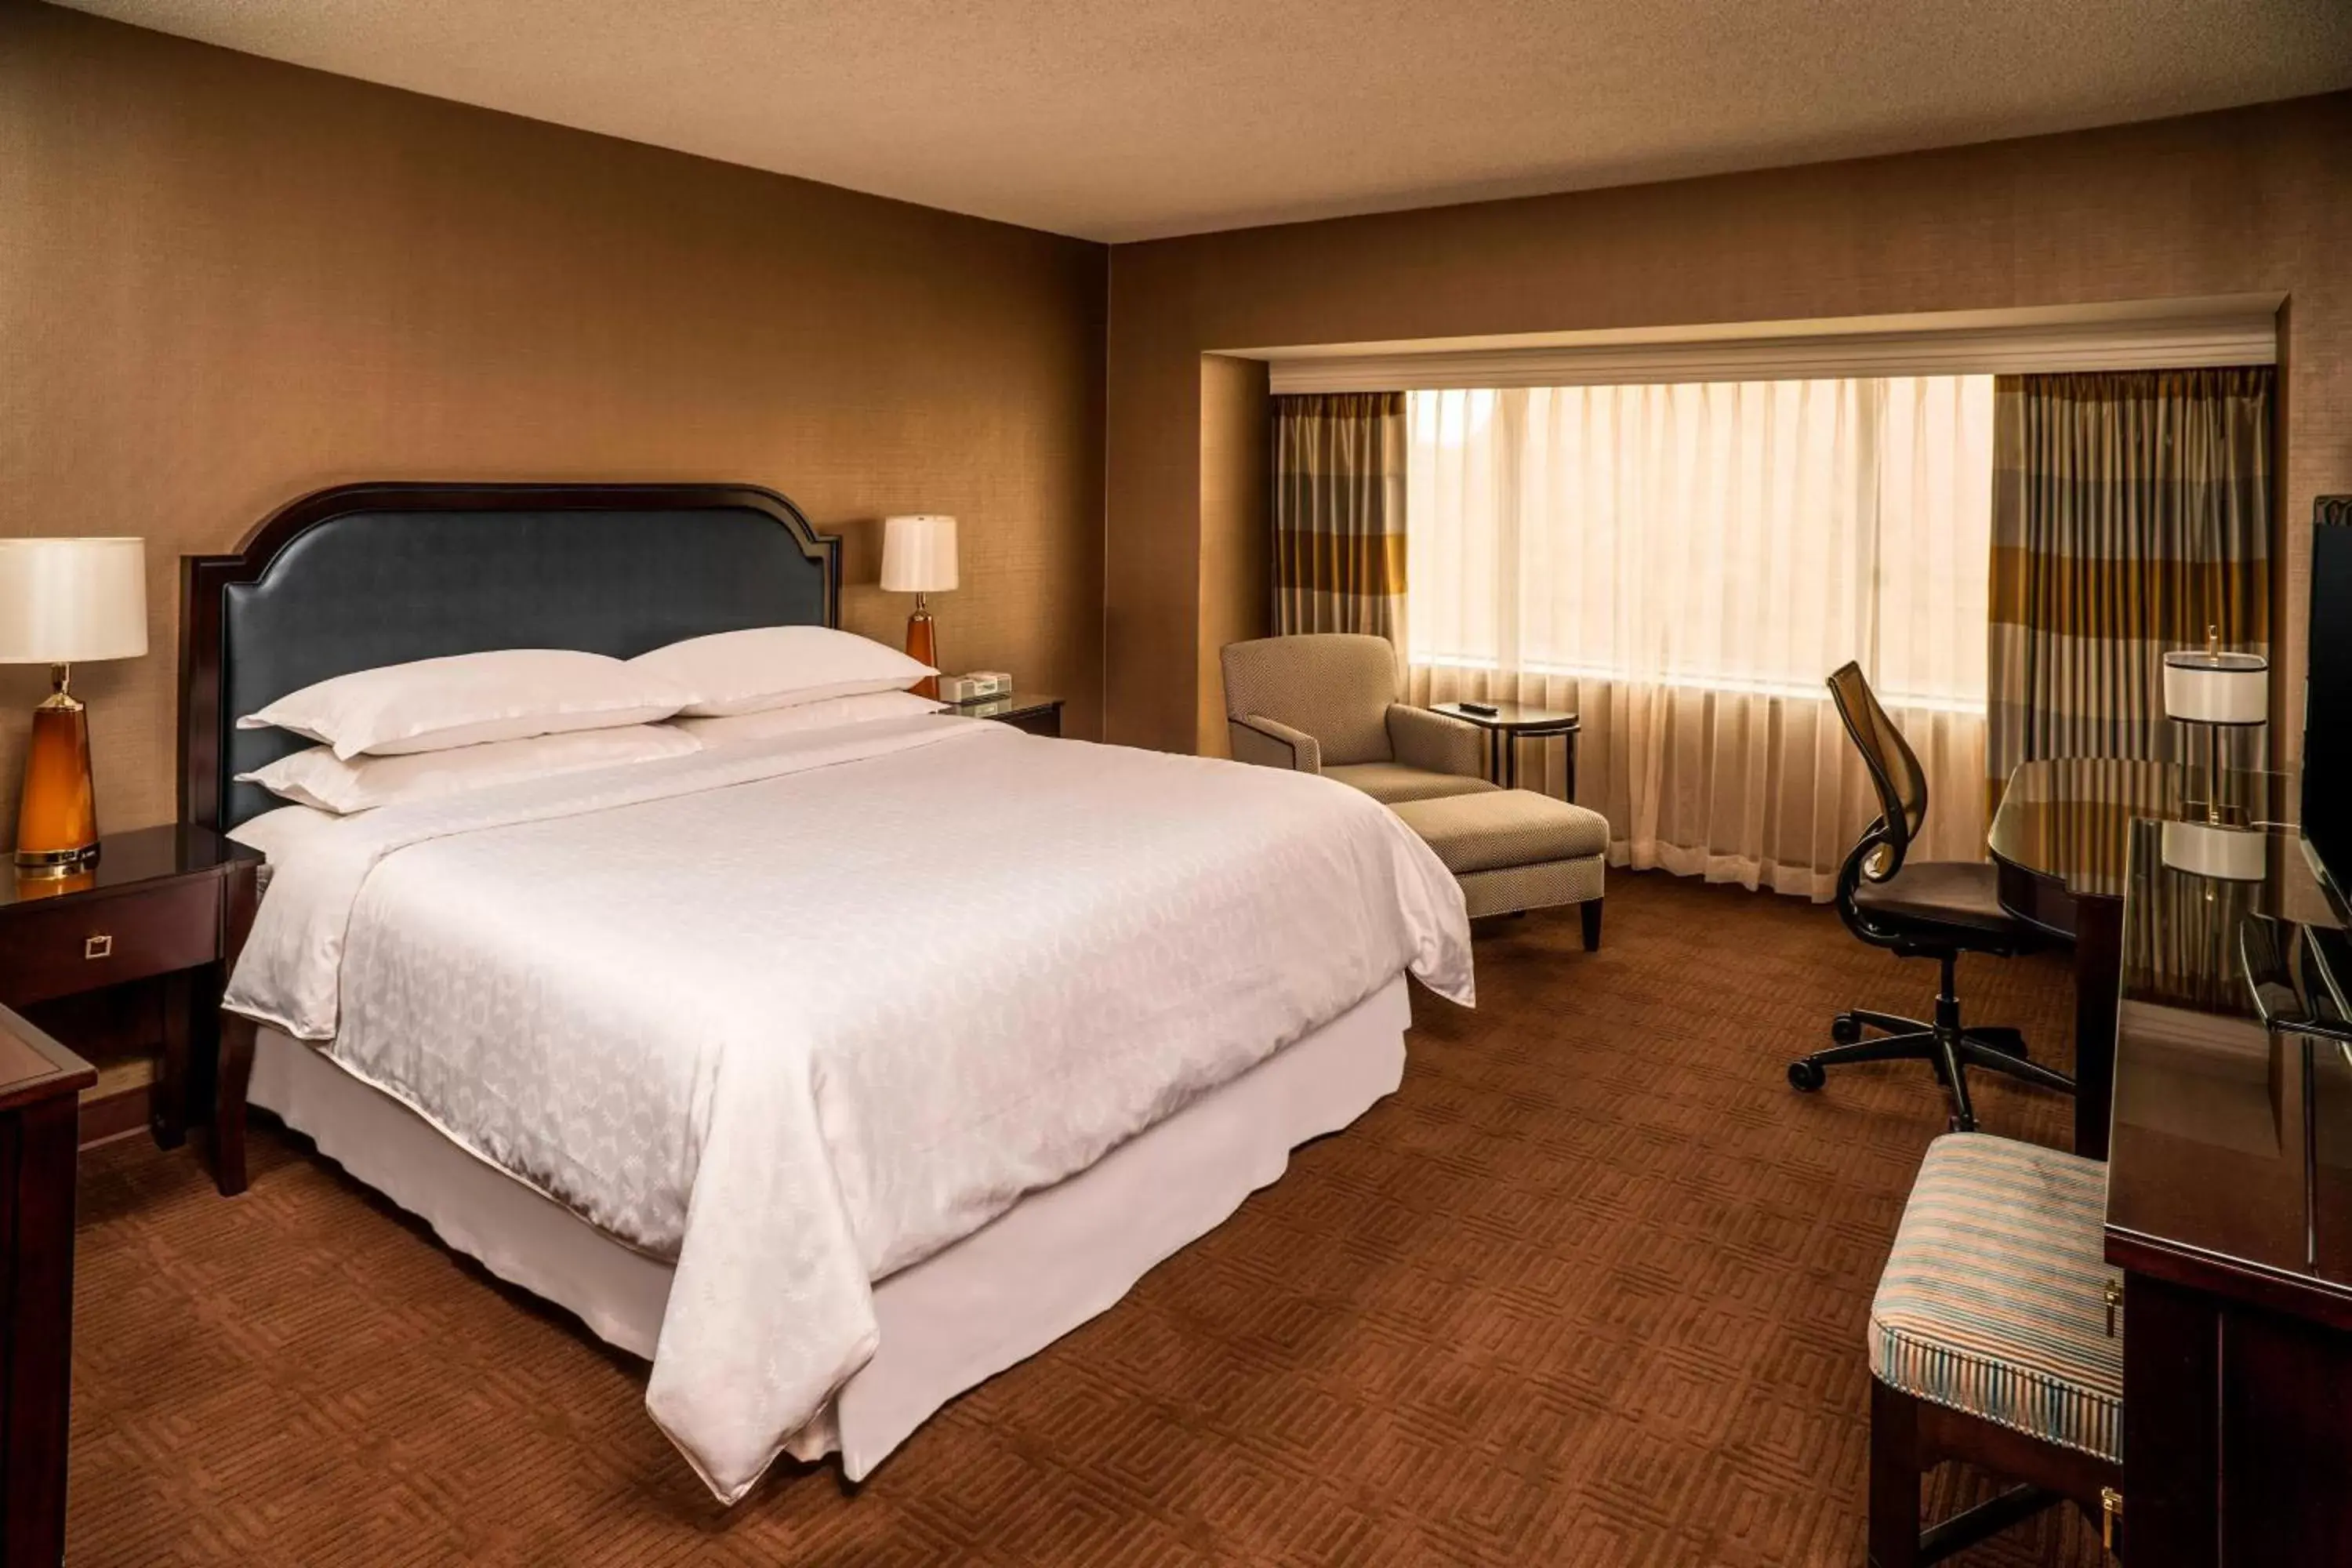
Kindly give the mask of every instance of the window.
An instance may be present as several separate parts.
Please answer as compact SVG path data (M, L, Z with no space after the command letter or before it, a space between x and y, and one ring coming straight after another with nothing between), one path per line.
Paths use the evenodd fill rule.
M1992 379L1987 375L1412 392L1409 398L1407 647L1413 666L1820 700L1828 671L1858 658L1890 706L1982 714L1985 706L1987 593L1990 522Z

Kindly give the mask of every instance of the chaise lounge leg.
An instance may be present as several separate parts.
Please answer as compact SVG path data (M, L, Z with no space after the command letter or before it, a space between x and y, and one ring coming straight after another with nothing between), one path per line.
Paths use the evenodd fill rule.
M1873 1378L1869 1439L1868 1555L1869 1568L1921 1568L1919 1501L1921 1473L1917 1400Z
M1594 899L1584 902L1580 906L1583 949L1588 952L1597 951L1601 943L1603 900Z

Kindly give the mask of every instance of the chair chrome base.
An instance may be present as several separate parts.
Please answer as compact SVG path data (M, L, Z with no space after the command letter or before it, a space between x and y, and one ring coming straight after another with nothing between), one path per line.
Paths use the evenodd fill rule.
M1972 1067L2014 1078L2066 1094L2074 1093L2074 1079L2030 1059L2022 1034L2011 1027L1963 1027L1955 986L1956 957L1939 953L1941 982L1933 1023L1858 1009L1838 1015L1832 1025L1832 1047L1791 1061L1787 1074L1792 1088L1808 1092L1822 1088L1829 1067L1859 1062L1923 1060L1931 1064L1938 1080L1946 1085L1954 1106L1948 1122L1951 1131L1972 1131L1977 1124L1966 1080L1966 1069ZM1864 1038L1865 1027L1884 1031L1880 1038Z

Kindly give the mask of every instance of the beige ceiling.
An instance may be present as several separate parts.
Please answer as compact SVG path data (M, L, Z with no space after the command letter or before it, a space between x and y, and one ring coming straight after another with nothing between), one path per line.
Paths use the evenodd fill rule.
M1097 239L1120 240L1482 197L1562 190L1947 144L2161 116L2352 86L2351 0L73 0L79 9L332 72L919 203Z

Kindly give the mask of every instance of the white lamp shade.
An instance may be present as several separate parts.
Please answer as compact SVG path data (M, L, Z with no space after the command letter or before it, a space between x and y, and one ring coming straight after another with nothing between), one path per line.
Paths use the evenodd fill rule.
M0 538L0 663L64 664L143 656L148 648L144 541L137 538Z
M928 593L952 590L958 586L956 519L950 515L922 514L887 517L885 521L885 539L880 586L887 591Z
M2168 717L2179 721L2230 725L2263 724L2268 717L2267 659L2256 655L2225 652L2185 651L2165 654L2163 670L2164 704Z
M2268 836L2263 832L2223 824L2186 821L2164 821L2160 829L2160 858L2165 867L2200 877L2238 881L2263 881L2268 875Z

